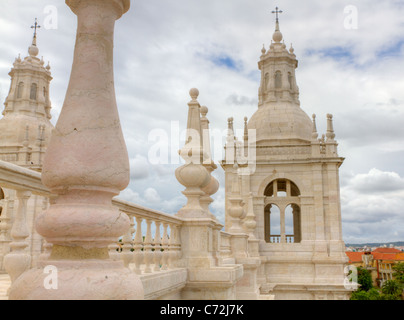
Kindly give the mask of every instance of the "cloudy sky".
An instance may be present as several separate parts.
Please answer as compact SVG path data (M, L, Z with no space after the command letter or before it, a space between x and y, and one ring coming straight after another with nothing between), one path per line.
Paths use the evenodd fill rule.
M257 65L263 44L268 48L274 28L274 17L270 12L278 5L284 12L280 17L281 30L288 47L292 43L299 61L297 79L300 90L301 107L310 115L316 112L319 132L325 133L326 113L333 113L340 155L346 158L340 172L342 213L344 240L349 243L404 240L404 19L404 2L400 0L326 0L277 0L204 0L137 0L132 2L131 10L117 22L115 41L115 81L118 105L131 163L131 182L129 188L121 194L122 198L155 209L174 214L185 202L181 186L174 177L174 170L180 165L176 150L183 144L181 133L186 125L189 88L197 87L200 91L199 102L208 107L211 129L226 130L228 116L234 116L236 128L242 129L244 116L250 117L256 110L260 74ZM50 61L54 79L51 84L52 115L55 124L63 103L71 69L76 28L76 17L62 0L0 0L0 98L4 101L9 88L8 72L20 52L23 58L32 39L31 27L36 16L41 27L38 37L38 46L45 61ZM165 131L170 142L165 153L170 164L158 164L153 157L158 135ZM223 221L224 209L223 172L220 168L214 173L222 184L211 210ZM215 160L220 160L220 154L215 154Z

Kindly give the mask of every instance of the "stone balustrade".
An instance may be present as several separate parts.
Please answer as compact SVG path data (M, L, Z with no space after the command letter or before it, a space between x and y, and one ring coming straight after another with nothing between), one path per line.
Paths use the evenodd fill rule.
M180 231L182 220L174 216L140 206L118 199L114 199L112 203L131 218L131 227L127 234L123 236L118 243L110 246L110 253L115 259L119 256L115 253L120 251L120 257L126 266L133 265L133 269L138 275L162 271L163 270L174 269L180 266L181 250Z
M188 267L183 257L181 237L182 230L190 221L184 218L143 207L115 197L112 201L113 206L118 208L121 213L127 215L131 222L131 229L109 246L109 260L122 261L125 266L139 276L144 288L144 299L181 299L181 292L188 283ZM30 196L41 196L47 204L55 196L41 183L41 173L5 162L0 161L0 187L15 190L17 195L14 213L10 243L11 252L5 254L6 270L13 281L30 268L31 257L26 240L30 235L27 228L26 211L26 203ZM240 242L245 243L241 247L247 248L247 235L218 231L218 252L213 255L218 258L217 265L218 270L226 270L225 267L235 268L236 278L241 279L243 273L248 277L252 277L250 283L254 283L253 289L243 286L237 287L237 297L244 297L243 292L250 294L257 291L255 276L249 275L251 266L244 261L248 254L247 250L240 251ZM42 244L42 258L50 255L52 245L41 238ZM43 205L43 211L48 207ZM245 272L241 266L244 265Z
M130 231L109 247L110 259L115 260L121 259L127 267L139 275L145 289L145 299L157 299L168 294L172 297L173 292L177 294L186 282L187 274L186 269L180 267L181 250L180 231L182 220L174 216L150 209L120 199L114 198L112 204L119 208L120 212L129 216L132 223ZM41 173L9 163L0 161L0 187L16 191L17 199L16 209L14 213L10 243L11 251L5 254L6 270L9 274L12 281L16 280L23 272L30 268L30 257L26 240L30 235L27 228L26 211L26 202L31 196L36 195L49 199L53 197L49 190L41 183ZM42 255L47 255L50 251L49 244L42 239Z

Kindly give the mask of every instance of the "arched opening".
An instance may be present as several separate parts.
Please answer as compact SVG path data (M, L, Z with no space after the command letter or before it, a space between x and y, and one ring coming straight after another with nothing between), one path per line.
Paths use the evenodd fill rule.
M300 191L295 183L287 179L277 179L269 183L264 192L266 206L264 211L265 223L265 241L268 243L297 243L301 242L301 221L300 198Z
M22 82L20 82L17 86L17 99L21 99L22 97L24 87L24 83Z
M277 205L273 204L270 204L265 207L265 241L269 243L279 243L280 241L281 229L281 213L280 209Z
M268 90L269 86L269 73L266 73L265 76L264 80L265 82L265 90Z
M3 192L2 188L0 188L0 216L1 216L3 209L3 203L4 201L3 200L5 199L4 190Z
M280 71L276 71L275 76L275 88L278 89L282 88L282 73Z
M288 80L290 88L291 91L293 88L293 78L291 73L289 71L288 76Z
M278 179L273 181L265 188L264 195L268 197L296 197L300 196L300 192L296 184L289 180L285 179Z
M296 204L289 204L285 209L285 242L288 243L299 243L301 240L301 236L300 207Z
M37 100L37 84L35 83L34 82L31 86L30 97L31 100Z

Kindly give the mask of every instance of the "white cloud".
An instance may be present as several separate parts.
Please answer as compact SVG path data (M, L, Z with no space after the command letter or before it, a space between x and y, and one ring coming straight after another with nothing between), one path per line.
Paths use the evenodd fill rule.
M138 180L146 178L149 176L149 165L148 161L145 157L138 155L134 158L130 160L130 165L131 179L136 180Z
M346 235L345 240L351 242L371 241L375 242L382 241L398 241L404 237L404 213L402 209L404 206L404 179L394 172L386 172L376 169L371 169L368 173L354 175L345 186L341 188L342 210L343 229Z
M148 203L157 203L161 201L160 195L158 193L154 188L147 188L144 193L144 200Z

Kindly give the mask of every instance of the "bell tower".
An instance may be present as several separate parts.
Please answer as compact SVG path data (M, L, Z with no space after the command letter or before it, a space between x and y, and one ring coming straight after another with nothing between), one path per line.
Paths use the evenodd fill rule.
M278 14L283 12L277 9L272 13L276 13L276 27L269 50L267 51L264 46L261 51L262 53L258 66L261 71L261 84L259 90L259 107L266 103L275 103L281 101L285 101L299 105L299 89L296 82L295 70L298 66L298 62L294 53L294 49L291 45L289 51L283 41L283 36L280 31Z
M19 56L15 61L9 75L11 78L11 83L9 92L4 104L3 117L0 121L0 160L11 162L34 170L41 171L43 158L53 127L50 121L51 117L51 102L49 97L50 83L52 79L50 71L49 63L45 66L44 60L38 58L39 50L37 46L37 32L40 27L35 19L35 24L31 27L35 30L32 42L28 49L28 55L23 59Z
M296 71L298 64L293 47L287 49L280 30L279 17L280 11L276 7L276 21L275 30L268 51L263 47L258 65L262 75L260 87L258 108L246 125L243 139L234 138L233 121L229 124L229 135L226 146L226 158L221 164L225 171L226 191L226 230L231 230L232 219L229 213L232 185L236 181L240 181L240 192L245 204L245 212L250 212L249 221L254 217L256 224L252 234L259 240L259 253L262 261L258 276L261 287L261 294L275 294L275 299L348 299L350 292L344 285L345 276L344 269L347 262L342 234L339 177L339 169L344 159L338 155L332 115L327 115L327 133L318 138L315 114L311 118L300 108L299 91L296 79ZM253 145L255 153L255 166L238 163L239 155L251 150ZM246 233L251 231L245 215L240 217L240 222ZM231 151L235 156L234 162L228 155ZM248 201L249 194L253 196L253 201Z

